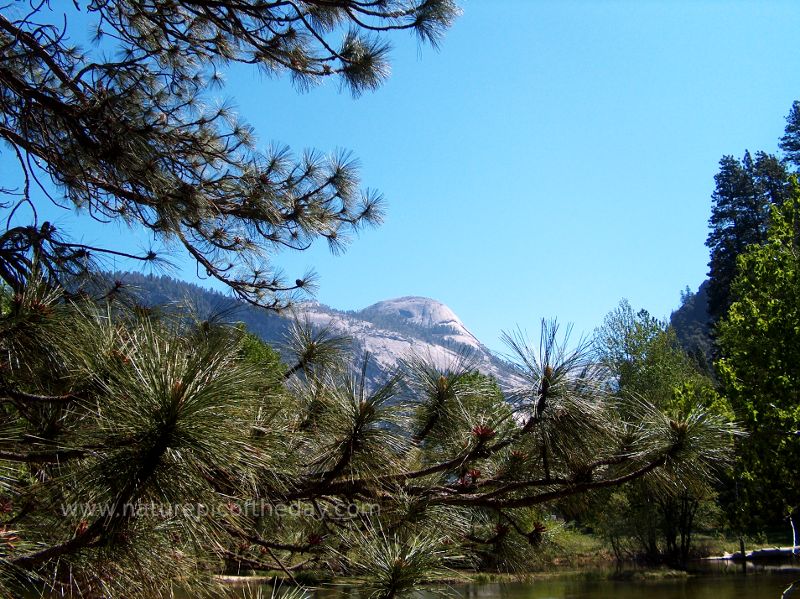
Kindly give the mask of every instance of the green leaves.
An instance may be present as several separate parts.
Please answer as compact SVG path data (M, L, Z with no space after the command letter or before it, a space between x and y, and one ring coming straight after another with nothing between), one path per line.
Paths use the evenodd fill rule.
M609 538L619 558L644 556L649 560L665 560L682 566L688 558L691 543L692 519L699 508L712 505L715 483L732 463L734 439L742 433L733 422L734 416L729 402L715 391L713 382L683 350L673 329L644 311L635 312L624 299L595 332L594 349L597 360L606 368L610 390L619 398L615 407L623 441L619 451L632 459L618 466L621 477L663 456L661 466L636 481L632 481L611 494L601 494L597 500L598 511L602 511L608 500L616 503L617 509L605 513L589 515L605 537Z
M787 472L800 457L800 445L792 435L800 426L797 389L800 382L800 331L800 269L798 249L798 216L800 208L800 192L795 181L791 199L772 209L766 244L752 247L738 259L738 274L732 285L733 302L727 315L718 326L718 343L722 357L716 365L722 384L736 412L751 432L749 439L741 444L741 477L746 481L743 492L752 509L736 513L742 524L782 521L786 505L791 507L800 504L800 488ZM763 497L758 490L764 485L773 490Z

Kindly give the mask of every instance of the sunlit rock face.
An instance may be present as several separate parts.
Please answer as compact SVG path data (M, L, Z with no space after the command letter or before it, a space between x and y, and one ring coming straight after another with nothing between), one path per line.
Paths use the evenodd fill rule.
M306 303L298 306L298 314L318 326L329 326L352 338L361 355L368 352L374 364L369 370L370 378L375 380L394 369L399 361L416 355L430 359L440 367L446 368L465 358L471 360L477 369L498 379L501 383L509 380L511 372L507 364L490 352L467 328L458 316L445 304L429 298L410 296L378 302L358 312L340 312L318 303Z
M293 316L319 327L329 326L352 339L354 346L354 366L359 367L362 359L368 352L370 365L367 371L370 383L374 384L387 379L402 359L417 356L430 359L441 368L447 368L466 358L472 361L475 369L495 377L502 386L518 383L509 365L489 351L469 330L458 316L445 304L429 298L410 296L382 301L357 311L340 311L317 302L302 302L294 308L294 313L280 315L255 308L228 296L168 277L117 272L108 274L109 281L123 280L126 290L144 304L154 306L175 306L183 310L189 310L199 318L244 323L249 330L279 349L283 347Z
M396 322L399 326L406 325L420 328L430 336L441 342L458 344L478 350L483 348L480 342L464 325L458 316L446 305L433 299L420 297L408 296L379 302L359 312L362 318L373 321L378 319L382 319Z

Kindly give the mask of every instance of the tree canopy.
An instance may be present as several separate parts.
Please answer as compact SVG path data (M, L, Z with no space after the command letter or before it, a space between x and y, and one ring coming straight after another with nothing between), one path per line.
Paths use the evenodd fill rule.
M663 414L677 423L691 417L692 413L699 409L707 411L723 421L733 421L733 414L729 402L715 391L713 382L701 369L699 364L682 349L674 329L666 323L653 317L645 310L635 312L627 300L622 300L616 309L607 315L602 326L595 330L594 345L597 358L611 377L613 392L619 396L644 398ZM590 510L589 521L610 543L618 558L637 558L653 563L667 562L684 568L692 550L692 532L704 515L706 526L711 521L707 516L716 509L714 485L697 485L678 476L673 479L667 489L663 489L663 481L645 479L633 481L596 499L595 508Z
M788 173L784 164L775 156L758 151L753 159L748 151L741 160L725 155L720 161L720 169L715 178L716 187L712 197L712 212L709 222L710 231L706 243L710 250L708 296L708 309L713 323L725 314L731 302L730 286L736 272L736 259L750 244L759 244L765 242L770 206L782 204L788 194Z
M515 335L507 338L517 358L518 387L501 393L494 381L476 373L468 358L446 365L410 358L399 373L373 388L366 384L364 370L354 372L344 341L327 331L295 327L286 366L239 328L126 306L121 294L98 302L64 298L44 284L28 285L22 293L7 292L0 313L0 408L0 507L0 589L13 594L25 583L83 596L158 597L182 587L197 597L221 592L214 573L254 569L279 572L289 579L307 569L354 576L386 598L398 595L449 567L513 569L527 563L548 536L545 512L558 500L600 491L643 477L703 485L729 457L731 425L702 407L672 418L642 399L624 401L606 392L605 379L585 353L570 350L553 325L546 325L538 347Z
M675 482L702 488L729 459L734 426L704 405L667 413L645 397L611 394L606 373L582 345L573 349L555 324L544 322L538 346L518 334L505 337L515 359L515 382L506 389L479 373L467 356L446 365L410 356L398 371L376 386L366 382L367 360L355 369L345 340L329 329L294 325L282 360L240 327L135 305L118 284L98 299L74 292L73 277L91 270L96 254L109 253L149 262L160 258L155 251L138 256L63 239L53 225L36 217L39 198L84 210L99 221L120 220L184 247L207 275L219 279L246 301L280 310L309 280L282 281L270 260L279 249L303 250L320 237L339 250L349 233L380 218L378 195L360 189L354 164L348 155L294 157L282 148L260 153L248 126L233 119L227 108L205 108L206 91L228 62L245 62L272 74L288 74L300 89L331 76L354 94L377 87L387 74L385 33L406 28L434 45L458 12L451 0L299 0L293 3L240 0L94 0L82 6L95 19L100 45L85 51L69 46L69 30L45 1L6 5L0 15L0 135L21 173L21 188L5 189L7 228L0 242L0 439L0 594L19 595L22 589L84 597L219 596L219 572L268 571L294 582L306 570L353 576L377 597L394 598L452 567L512 569L525 562L549 538L545 514L555 502L647 478L663 489Z
M96 46L86 49L71 45L69 20L48 2L5 4L0 19L0 132L8 159L17 161L23 182L20 188L4 188L8 230L0 237L0 279L19 291L36 261L42 274L54 282L85 271L90 260L107 252L150 263L160 257L154 250L137 256L109 248L90 247L63 238L52 223L37 220L36 207L44 196L57 205L78 207L100 222L116 220L147 229L159 240L180 245L196 260L199 272L224 282L242 299L277 309L284 307L294 292L312 287L313 276L284 280L271 259L281 249L304 250L316 239L326 239L333 252L345 247L349 233L381 220L380 194L360 189L355 159L344 151L328 156L310 151L298 159L285 148L257 149L254 130L233 116L229 106L209 107L207 89L221 82L221 72L229 62L246 63L268 74L287 74L301 91L323 79L335 77L354 95L377 88L389 74L387 32L411 29L420 40L436 45L459 11L452 0L392 0L379 2L304 0L295 2L124 0L74 2L95 19Z
M779 147L783 152L786 160L792 164L796 170L800 170L800 101L794 101L789 114L786 118L787 123L784 136L780 140Z
M800 428L800 403L798 396L800 385L800 332L800 266L798 248L800 225L800 191L794 181L791 198L782 205L773 207L765 245L752 246L738 261L738 274L731 286L735 300L719 326L718 342L722 356L717 365L724 389L751 435L741 445L737 520L743 525L780 523L788 512L800 506L800 488L797 483L796 466L800 457L800 440L797 432Z

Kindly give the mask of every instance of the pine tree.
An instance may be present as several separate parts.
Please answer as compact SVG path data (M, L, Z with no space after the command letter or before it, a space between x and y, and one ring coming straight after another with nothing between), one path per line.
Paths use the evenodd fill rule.
M168 598L177 588L192 596L221 596L224 587L214 574L255 570L275 573L291 583L303 570L355 577L378 597L395 597L439 576L448 568L492 567L505 570L525 567L552 535L543 519L557 501L597 492L647 476L668 489L676 484L703 485L730 457L730 435L736 429L700 406L672 418L642 399L621 400L605 392L606 379L583 351L572 351L553 325L545 325L540 343L533 346L519 335L507 338L517 357L517 387L503 393L466 358L448 365L410 359L399 373L374 387L366 385L366 365L353 373L345 342L330 331L295 326L285 367L240 328L128 305L121 290L99 304L88 299L66 299L46 285L30 283L23 292L3 295L0 316L0 595L17 597L33 584L63 596Z
M795 101L793 104L789 114L786 118L787 123L784 135L781 139L779 145L784 154L786 160L795 167L796 170L800 170L800 101Z
M7 160L16 160L23 182L20 194L3 188L9 220L0 241L0 279L19 292L30 273L35 253L41 274L54 282L85 271L93 257L111 254L149 263L159 259L155 250L134 256L107 247L91 247L62 238L53 223L16 221L42 201L80 208L100 222L119 221L149 230L158 240L182 246L204 272L228 285L240 298L271 308L283 308L295 293L311 288L313 277L283 280L271 260L281 249L304 250L316 239L325 239L335 252L345 246L349 232L381 220L380 194L360 190L355 160L346 152L326 156L312 151L297 159L285 148L257 151L252 128L234 117L229 106L206 107L207 89L221 82L221 70L230 63L246 63L268 74L288 73L297 88L304 90L322 79L335 77L354 95L377 88L388 75L386 32L404 29L435 45L459 11L452 0L392 0L375 3L346 0L266 3L247 0L119 1L74 3L95 19L96 35L104 44L86 50L69 45L70 28L61 3L36 2L30 11L8 4L0 17L0 136L10 150ZM50 179L57 192L41 183ZM107 58L110 45L116 58Z
M765 241L770 205L781 205L789 193L788 174L784 166L776 157L762 152L757 152L755 162L747 151L741 161L729 155L720 159L720 169L715 178L716 187L712 197L712 212L709 222L710 230L706 243L710 250L708 297L708 311L712 322L717 322L726 312L731 303L730 286L736 272L736 259L752 244L760 244Z

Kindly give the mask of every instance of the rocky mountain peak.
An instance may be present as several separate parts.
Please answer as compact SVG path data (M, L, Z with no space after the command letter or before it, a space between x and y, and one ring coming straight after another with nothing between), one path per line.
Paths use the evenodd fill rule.
M461 321L451 309L444 304L434 299L416 296L406 296L382 301L368 307L361 311L362 314L382 314L395 316L405 319L414 324L427 327L451 323L463 328Z
M294 314L316 327L329 327L353 340L355 365L368 353L370 357L369 377L371 381L378 382L391 375L399 361L414 356L426 357L444 368L467 355L479 371L495 376L500 382L509 382L514 376L508 364L490 352L466 327L459 317L445 304L433 299L415 296L407 296L379 302L357 311L340 311L315 301L299 303L295 308ZM232 320L243 322L249 330L266 341L280 347L291 324L291 314L282 316L255 309L239 301L187 283L163 277L144 276L134 273L111 273L112 280L124 278L130 289L137 288L141 300L147 305L160 305L189 300L199 314L227 313Z
M403 330L418 329L428 335L435 336L443 341L467 346L477 350L481 345L477 338L469 331L458 316L446 305L434 299L416 296L407 296L381 301L355 313L355 316L377 325Z

